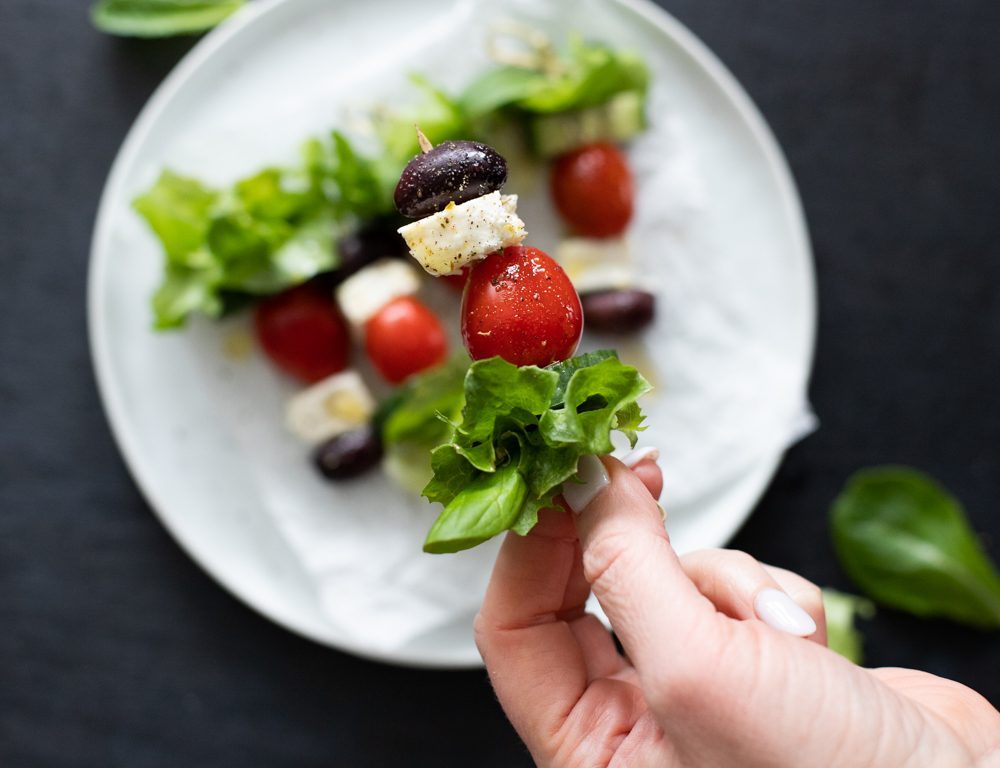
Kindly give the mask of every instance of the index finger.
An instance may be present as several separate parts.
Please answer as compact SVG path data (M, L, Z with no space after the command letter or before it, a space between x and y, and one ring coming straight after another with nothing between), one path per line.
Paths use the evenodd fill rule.
M542 755L551 749L556 734L586 690L590 679L609 673L623 663L609 635L594 617L585 615L585 604L591 590L583 574L580 547L572 515L562 510L541 511L537 526L525 537L509 533L499 553L481 611L476 620L476 640L498 698L507 715L533 754ZM644 461L635 467L647 494L659 494L663 477L653 461Z
M587 687L586 660L567 620L583 615L589 588L579 567L579 545L571 516L560 510L543 510L535 528L525 537L509 533L501 548L481 610L475 622L476 641L497 695L514 727L534 754L544 749Z

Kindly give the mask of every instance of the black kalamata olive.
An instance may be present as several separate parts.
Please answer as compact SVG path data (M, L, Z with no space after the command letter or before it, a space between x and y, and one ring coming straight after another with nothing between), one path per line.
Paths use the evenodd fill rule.
M655 297L650 292L634 289L612 289L585 293L580 296L584 316L585 326L588 330L609 333L629 333L637 331L651 323L655 315Z
M338 265L332 274L336 281L340 282L372 262L384 257L408 257L408 250L402 236L396 231L399 225L398 221L378 220L361 229L344 235L337 240L337 248L339 259Z
M370 425L337 436L321 444L314 452L314 462L321 474L330 480L342 480L358 476L378 464L382 456L381 440L375 430Z
M483 143L470 141L446 141L411 160L404 170L395 191L394 199L397 208L404 216L415 219L425 217L444 209L450 201L459 204L501 189L507 179L507 165L505 159L493 148Z

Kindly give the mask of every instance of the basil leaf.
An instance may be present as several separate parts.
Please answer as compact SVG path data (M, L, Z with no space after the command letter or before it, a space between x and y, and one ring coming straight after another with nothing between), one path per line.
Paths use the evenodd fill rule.
M889 466L864 470L852 476L832 507L832 541L846 573L871 597L883 604L922 616L939 616L986 628L1000 628L1000 574L988 559L970 527L960 503L927 475L906 467Z
M527 493L527 485L515 465L510 464L492 473L482 474L473 480L447 505L430 530L423 547L424 551L435 554L455 552L475 546L508 529L517 519Z
M91 8L91 18L94 25L102 31L117 35L145 37L159 37L202 32L215 26L243 5L245 0L100 0Z
M863 637L855 626L855 615L869 619L875 614L875 605L868 599L826 588L822 590L827 630L827 644L829 648L856 664L863 664Z

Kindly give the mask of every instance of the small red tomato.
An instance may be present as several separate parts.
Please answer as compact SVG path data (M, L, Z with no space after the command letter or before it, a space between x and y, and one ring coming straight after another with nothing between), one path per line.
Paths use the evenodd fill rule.
M598 238L612 237L624 232L633 214L634 194L633 179L624 154L610 143L597 143L582 147L558 158L551 168L550 186L555 205L566 222L582 235Z
M436 365L445 359L448 347L447 338L440 322L434 313L418 300L408 295L391 301L379 310L365 325L365 342L366 350L373 364L386 380L394 384L400 383L411 375Z
M306 283L265 299L256 306L254 320L257 338L267 356L283 371L308 383L313 383L344 369L348 363L350 343L348 330L333 301L332 294L315 283Z
M473 267L464 293L461 313L463 340L472 359L483 359L498 355L512 364L545 366L572 356L582 335L583 317L579 296L563 269L541 250L532 247L514 246L492 254Z

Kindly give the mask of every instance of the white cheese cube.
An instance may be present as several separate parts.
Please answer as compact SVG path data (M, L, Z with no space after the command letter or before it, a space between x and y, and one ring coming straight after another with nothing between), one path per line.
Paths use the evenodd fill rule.
M336 299L341 310L348 322L359 329L384 306L396 298L416 294L420 286L419 275L409 262L392 258L387 258L373 262L345 280L336 288Z
M630 248L625 238L600 239L584 238L570 238L561 242L556 248L555 257L579 293L602 290L628 288L635 284Z
M466 266L502 248L520 244L527 235L523 222L516 214L517 195L501 196L500 192L493 192L458 205L451 203L443 210L398 229L405 240L413 257L431 274L437 276L458 274Z
M367 424L375 411L376 403L357 371L349 370L327 377L294 396L288 403L286 409L286 425L291 432L307 443L316 444Z

